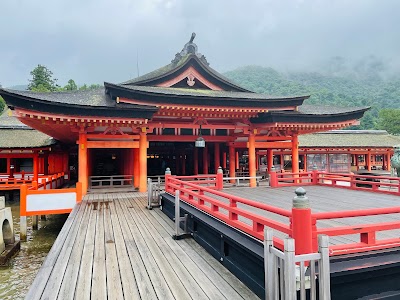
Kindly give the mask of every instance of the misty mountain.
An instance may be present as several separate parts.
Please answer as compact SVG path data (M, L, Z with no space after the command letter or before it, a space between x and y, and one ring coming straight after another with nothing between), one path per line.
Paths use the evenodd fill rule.
M28 85L16 85L8 87L8 89L23 91L27 90L28 89Z
M341 72L340 75L331 75L334 73L306 72L280 72L271 68L256 66L246 66L225 73L224 75L244 87L255 92L278 96L312 95L305 103L309 104L347 106L371 106L371 110L367 112L357 128L362 129L375 129L379 110L385 108L400 108L400 78L383 79L377 73L375 77L368 72L358 72L359 76L352 76L345 72Z

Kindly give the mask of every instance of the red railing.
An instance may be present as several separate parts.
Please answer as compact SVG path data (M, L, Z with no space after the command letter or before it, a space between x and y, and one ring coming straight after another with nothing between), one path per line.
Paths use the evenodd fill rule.
M398 229L400 229L400 221L394 221L392 222L386 222L363 224L359 224L348 226L344 226L328 228L321 228L317 229L316 234L325 234L329 236L341 236L359 234L361 240L357 243L341 244L330 246L331 255L336 255L369 251L396 247L400 247L400 238L396 238L377 240L376 237L377 232ZM346 211L324 212L312 214L313 222L316 222L322 220L329 220L333 219L372 216L392 214L400 213L400 207L389 207L387 208L378 208L358 210Z
M289 225L261 216L246 209L237 206L240 204L289 218L291 217L291 211L286 210L258 202L227 194L216 190L216 186L206 187L201 185L204 181L190 180L199 176L177 176L165 175L165 189L168 194L175 195L175 191L179 190L180 195L180 199L201 210L215 217L229 225L238 229L258 239L263 240L264 227L266 226L274 229L280 232L290 235L292 232ZM278 248L283 249L283 240L275 237L274 242ZM205 177L210 177L214 175L208 175ZM214 183L218 180L212 180Z
M325 185L327 186L345 188L355 190L361 190L389 194L400 195L400 178L388 176L379 176L363 175L347 173L331 173L316 171L310 171L312 172L289 173L284 173L270 172L270 186L273 187L296 186L319 185Z
M291 211L224 193L216 190L215 186L207 187L199 185L199 180L191 180L198 176L180 177L166 175L165 191L173 196L178 189L180 195L180 199L230 225L262 241L265 226L269 227L295 239L296 249L296 254L305 254L317 251L317 235L324 234L331 236L342 236L358 234L360 238L358 242L330 245L330 255L338 255L352 253L357 253L388 248L400 247L400 238L395 238L376 240L377 232L400 229L400 221L384 222L325 228L318 228L318 221L335 219L394 214L400 213L400 207L378 208L358 210L313 213L309 207L293 207ZM262 215L266 212L288 218L288 223L284 223L276 221L261 215L260 212L252 212L248 209L261 210ZM283 249L282 239L277 238L273 241L278 248ZM294 174L292 180L306 179L309 181L306 176L298 177ZM315 181L317 171L309 172L313 176ZM207 175L208 179L214 175ZM343 176L337 179L343 180ZM215 178L212 182L218 181Z

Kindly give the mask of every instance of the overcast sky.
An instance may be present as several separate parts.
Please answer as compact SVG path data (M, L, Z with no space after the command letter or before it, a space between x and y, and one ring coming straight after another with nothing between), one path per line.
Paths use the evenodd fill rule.
M80 84L87 83L120 82L137 76L137 56L141 75L169 63L189 39L192 32L197 34L195 41L201 53L205 55L213 68L222 72L246 65L270 66L284 70L309 70L334 56L341 56L353 60L371 55L381 58L394 69L400 68L400 1L396 0L252 0L171 0L167 1L157 0L0 0L0 83L4 86L27 84L32 69L38 64L46 65L63 86L70 77Z

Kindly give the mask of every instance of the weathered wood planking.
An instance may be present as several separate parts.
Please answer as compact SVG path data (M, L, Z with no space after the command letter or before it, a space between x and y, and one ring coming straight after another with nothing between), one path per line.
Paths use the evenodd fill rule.
M191 239L179 241L172 240L173 223L157 210L148 211L145 207L147 195L142 193L114 193L110 194L89 194L71 213L29 291L27 299L258 299L249 289Z

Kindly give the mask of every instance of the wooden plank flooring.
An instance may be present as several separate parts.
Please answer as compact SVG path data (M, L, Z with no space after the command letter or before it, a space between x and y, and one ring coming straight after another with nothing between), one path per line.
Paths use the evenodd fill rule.
M158 209L149 211L145 208L147 197L142 193L114 193L110 194L89 194L71 213L36 277L26 297L28 299L232 299L260 299L192 239L176 241L172 239L173 223Z

